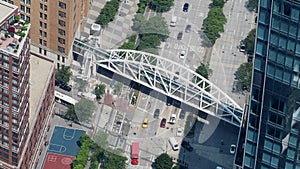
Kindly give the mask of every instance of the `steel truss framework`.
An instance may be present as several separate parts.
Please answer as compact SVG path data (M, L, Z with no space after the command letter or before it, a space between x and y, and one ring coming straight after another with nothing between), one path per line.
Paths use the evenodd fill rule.
M167 59L160 56L155 55L139 51L131 50L116 49L105 51L94 47L86 43L76 39L73 47L74 51L81 54L85 51L92 52L95 56L95 61L93 62L102 67L154 90L162 93L183 103L193 107L206 113L215 116L236 126L240 127L243 113L243 109L232 99L225 93L212 83L192 70L179 63Z

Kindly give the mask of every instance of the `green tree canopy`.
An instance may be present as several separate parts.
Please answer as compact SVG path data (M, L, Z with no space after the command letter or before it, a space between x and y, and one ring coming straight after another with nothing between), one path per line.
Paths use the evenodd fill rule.
M150 1L150 5L149 7L154 10L156 10L156 12L165 12L169 10L170 10L170 9L174 4L174 0L152 0Z
M86 99L82 99L77 103L76 103L74 107L75 109L76 115L79 121L82 122L89 122L92 115L96 107L95 108L94 102L91 101Z
M112 153L107 152L106 155L106 160L105 160L103 165L104 167L104 169L125 169L126 167L126 162L127 158L122 156L117 155Z
M196 70L196 74L197 73L206 79L208 79L211 74L212 74L212 70L209 68L209 64L207 64L201 63ZM205 90L209 92L210 90L209 86L206 82L205 84ZM203 83L202 81L200 84L199 82L199 86L202 87ZM198 78L197 79L196 81L198 82L202 79Z
M258 8L258 0L248 0L248 4L250 8L250 10L253 10Z
M103 148L107 148L108 146L108 134L102 131L98 131L95 136L94 139L95 144L96 144L101 147Z
M225 0L212 0L212 3L210 4L210 8L217 7L223 8L225 4Z
M203 31L213 45L221 32L224 32L224 25L227 21L227 20L223 12L223 9L220 7L215 7L211 8L206 19L203 21L203 25L204 31Z
M169 32L167 23L163 17L159 16L153 16L155 17L151 17L147 22L146 20L145 24L142 24L140 28L140 32L143 34L158 34L161 40L163 41L168 37L170 32Z
M72 74L71 70L69 66L65 66L63 65L56 73L56 80L57 80L64 83L65 84L67 84L69 82L72 75Z
M68 109L65 115L66 118L72 121L78 121L78 119L76 114L74 105L70 105L68 108Z
M250 91L251 84L252 72L252 63L245 63L241 64L236 73L236 77L237 81L236 85L237 89L242 90Z
M119 0L110 0L109 2L108 0L102 9L99 16L97 17L96 22L96 23L101 25L102 26L107 26L109 22L113 21L115 16L117 13L119 8L120 2Z
M77 89L82 92L86 90L85 89L88 83L87 81L77 78L76 77L75 81L77 84L75 85L79 88Z
M94 90L95 96L96 94L97 98L101 98L101 96L105 93L106 85L104 84L100 84L96 86Z
M246 48L245 50L247 54L252 55L253 55L254 52L255 40L256 29L252 29L248 34L246 38L241 42L244 43Z
M144 14L138 13L136 15L135 13L134 20L132 27L133 30L139 33L141 32L140 29L143 24L145 24L146 21L147 23L147 21L143 15Z
M160 155L155 159L156 169L171 169L173 165L172 159L167 153L163 153Z

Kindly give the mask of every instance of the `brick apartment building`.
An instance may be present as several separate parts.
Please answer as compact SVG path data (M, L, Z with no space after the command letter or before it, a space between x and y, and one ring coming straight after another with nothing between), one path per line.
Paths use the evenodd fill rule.
M54 60L58 69L62 65L70 65L72 58L72 48L74 37L79 37L80 28L83 28L82 24L84 19L87 15L89 7L90 1L91 0L40 0L4 0L19 7L21 19L25 21L30 21L31 25L31 50L46 56Z
M0 88L0 168L24 168L28 169L33 164L35 157L39 150L39 144L43 138L43 133L48 126L49 120L53 111L54 101L54 92L55 70L53 61L48 60L36 54L34 55L30 53L30 40L31 24L30 24L19 19L19 14L18 7L4 1L0 1Z

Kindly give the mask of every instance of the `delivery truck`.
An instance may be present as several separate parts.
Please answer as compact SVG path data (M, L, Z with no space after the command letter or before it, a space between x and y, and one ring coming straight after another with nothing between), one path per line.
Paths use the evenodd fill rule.
M131 164L134 165L138 165L139 153L139 143L137 142L133 142L131 148Z

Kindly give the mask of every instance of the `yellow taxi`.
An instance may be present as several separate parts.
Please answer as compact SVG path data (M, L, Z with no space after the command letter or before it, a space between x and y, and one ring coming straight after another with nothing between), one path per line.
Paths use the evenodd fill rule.
M144 118L142 125L143 128L147 128L148 127L148 123L149 119L148 118Z

